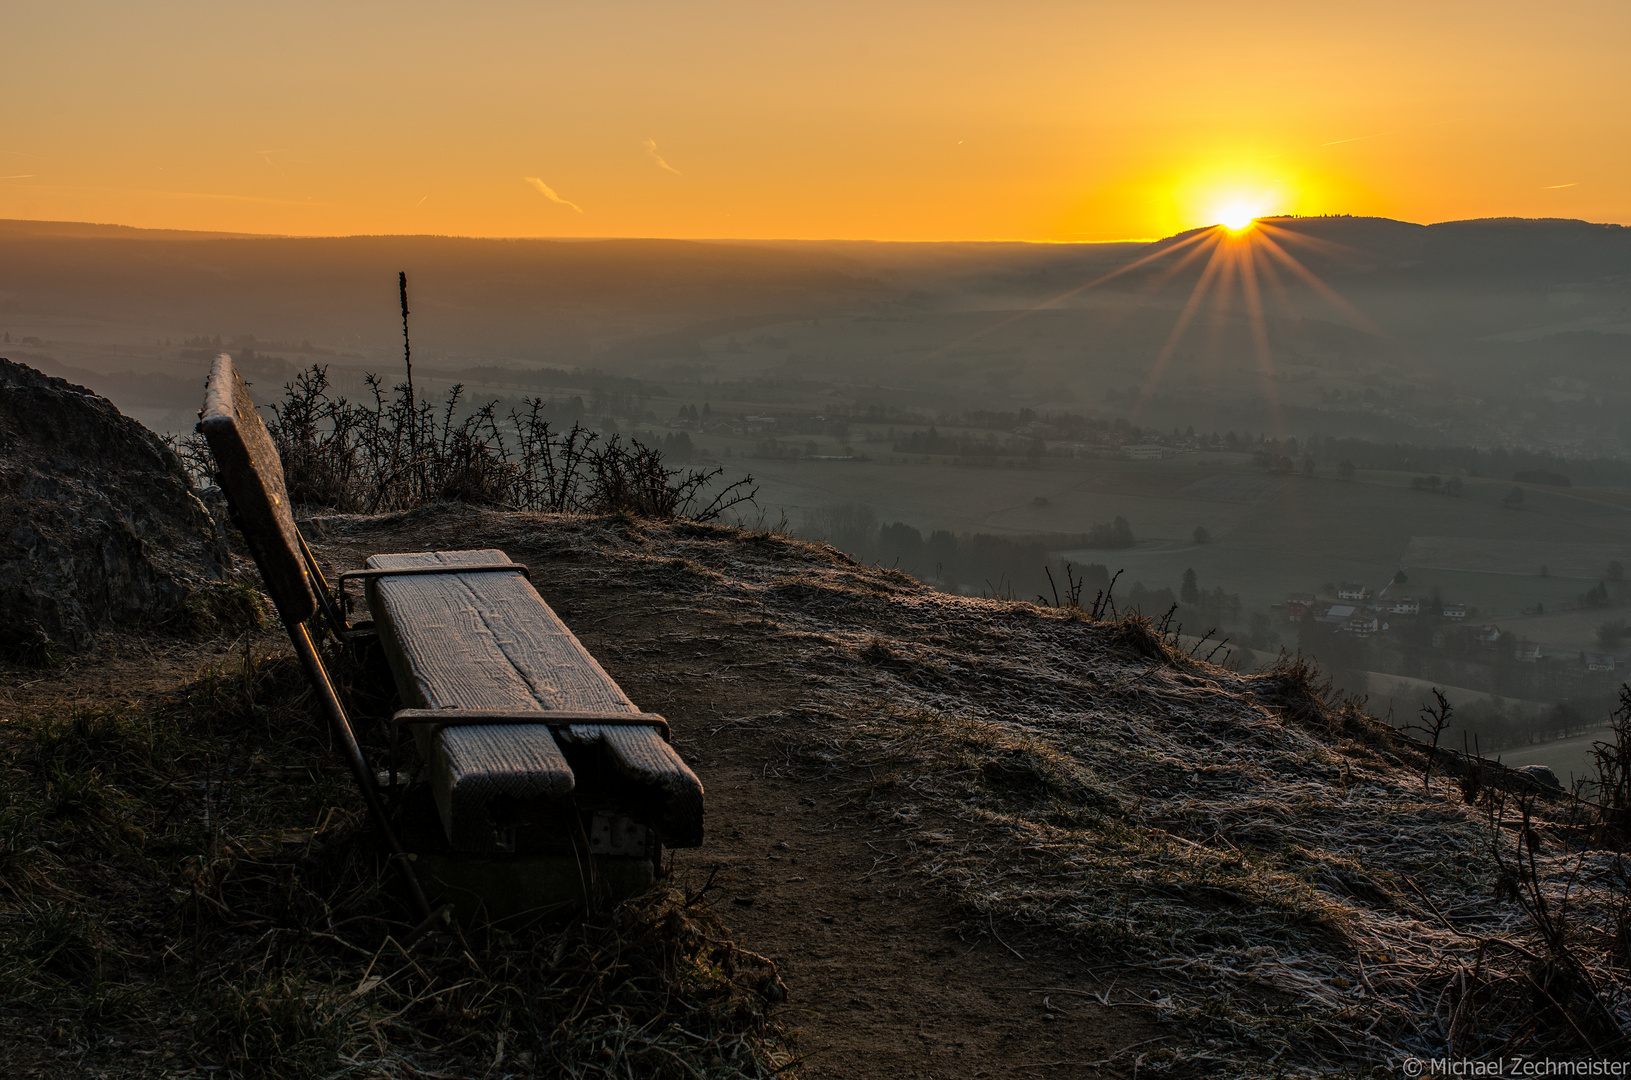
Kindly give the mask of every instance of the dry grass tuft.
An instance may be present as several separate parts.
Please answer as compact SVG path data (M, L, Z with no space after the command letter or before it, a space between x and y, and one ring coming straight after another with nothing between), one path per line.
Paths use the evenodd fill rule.
M407 952L396 944L410 926L346 772L337 764L296 664L255 639L153 710L49 709L0 728L0 1037L32 1057L11 1055L10 1067L64 1077L181 1075L208 1068L243 1077L606 1076L737 1078L795 1075L775 1009L787 995L771 962L737 946L708 906L708 889L671 881L610 911L503 930L481 925L437 934ZM362 681L342 664L343 681Z

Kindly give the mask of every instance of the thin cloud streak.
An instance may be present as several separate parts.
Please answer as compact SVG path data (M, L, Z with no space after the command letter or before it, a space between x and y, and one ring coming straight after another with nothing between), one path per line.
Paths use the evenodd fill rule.
M649 138L645 140L645 144L648 154L654 159L661 169L668 171L677 175L682 175L678 170L674 168L658 153L656 144L654 139Z
M1578 182L1572 182L1570 183L1553 185L1549 185L1543 188L1543 190L1555 190L1577 186L1578 186Z
M28 178L33 178L36 174L15 174L17 175L4 176L0 176L0 180L4 180Z
M1320 146L1326 147L1377 138L1396 133L1394 130L1370 135L1350 138L1321 143Z
M552 201L567 206L581 215L584 211L578 205L561 197L542 180L536 177L524 177L525 181L535 187L539 192Z

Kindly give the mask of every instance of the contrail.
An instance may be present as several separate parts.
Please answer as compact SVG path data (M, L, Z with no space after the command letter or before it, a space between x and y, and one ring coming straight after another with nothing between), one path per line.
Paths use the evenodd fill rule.
M32 178L37 174L15 174L17 175L0 176L0 180L18 179L25 178Z
M1553 190L1578 186L1578 182L1572 182L1570 183L1554 185L1549 185L1544 188L1546 190Z
M1456 122L1461 118L1453 118L1448 120L1401 129L1396 129L1364 136L1354 137L1320 143L1320 147L1326 147L1367 140L1398 133L1402 131L1415 131Z
M1355 137L1327 142L1319 144L1323 147L1338 145L1357 141L1361 141L1376 138L1395 133L1391 131L1364 136Z
M649 138L645 140L645 145L648 153L657 163L662 169L678 175L682 175L678 170L674 168L658 153L655 140Z
M576 204L561 197L538 177L524 177L525 181L533 186L546 197L555 202L566 206L581 214L584 210Z

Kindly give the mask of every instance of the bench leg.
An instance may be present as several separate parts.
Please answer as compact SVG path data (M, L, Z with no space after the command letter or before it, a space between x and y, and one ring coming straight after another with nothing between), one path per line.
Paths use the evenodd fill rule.
M433 919L433 912L407 855L390 824L379 796L376 779L364 758L352 728L304 623L288 627L291 640L311 683L316 690L368 808L371 817L390 851L392 860L402 872L409 889L411 902L422 927Z

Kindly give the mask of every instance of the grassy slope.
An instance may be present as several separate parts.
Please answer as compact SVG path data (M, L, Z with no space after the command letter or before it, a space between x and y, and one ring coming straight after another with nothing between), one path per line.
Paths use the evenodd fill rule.
M1293 1067L1378 1065L1402 1056L1603 1046L1629 1018L1606 1012L1592 990L1623 994L1623 968L1612 967L1624 880L1557 807L1539 809L1534 857L1516 839L1517 798L1438 781L1424 791L1413 750L1360 714L1325 703L1301 670L1243 676L1182 657L1141 621L1098 622L1078 612L944 596L898 574L861 568L823 546L721 528L434 509L386 519L326 519L313 527L321 556L350 567L366 552L490 544L533 566L534 580L636 700L673 718L681 749L717 788L708 760L749 731L777 750L774 769L830 792L835 814L865 820L876 861L800 887L834 895L872 873L944 902L962 929L1039 955L1068 954L1145 981L1146 997L1082 982L1054 992L1148 1011L1161 1035L1152 1046L1111 1052L1099 1067L1247 1076ZM157 709L73 717L56 708L4 730L6 882L0 949L9 986L6 1037L57 1076L86 1065L158 1076L166 1052L252 1071L282 1057L281 1075L400 1074L496 1064L491 1075L536 1075L642 1052L641 1076L678 1054L700 1075L756 1075L784 1051L765 1009L767 969L749 953L722 963L723 928L670 891L609 922L521 937L447 935L411 962L377 943L400 922L346 792L286 663L257 669L253 705L230 664ZM1553 950L1523 914L1521 858L1546 896L1571 888L1571 952ZM656 1023L662 984L695 1002L679 1035ZM621 948L629 978L582 981ZM802 961L782 962L797 1000Z

